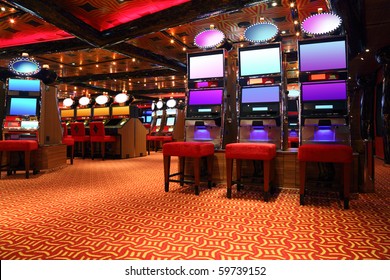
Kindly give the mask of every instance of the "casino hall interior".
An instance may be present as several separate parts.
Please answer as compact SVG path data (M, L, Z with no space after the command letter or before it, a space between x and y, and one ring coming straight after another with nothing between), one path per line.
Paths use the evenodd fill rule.
M217 1L181 0L76 0L60 1L38 0L0 0L0 165L0 258L4 260L40 259L207 260L334 260L390 259L390 35L390 2L386 0L226 0Z

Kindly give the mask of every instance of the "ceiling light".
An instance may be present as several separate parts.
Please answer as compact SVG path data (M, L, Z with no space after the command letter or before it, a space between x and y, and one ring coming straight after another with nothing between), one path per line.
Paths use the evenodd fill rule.
M295 3L293 2L292 3L291 1L290 6L292 9L295 5Z
M5 7L1 7L1 11L5 12L4 11L6 10Z
M370 52L370 50L368 49L366 49L365 52Z
M363 57L360 58L363 62L364 58Z
M277 2L275 1L273 1L271 5L274 7L277 6Z
M11 24L15 23L15 19L11 18L9 21L11 22L9 23L13 23Z

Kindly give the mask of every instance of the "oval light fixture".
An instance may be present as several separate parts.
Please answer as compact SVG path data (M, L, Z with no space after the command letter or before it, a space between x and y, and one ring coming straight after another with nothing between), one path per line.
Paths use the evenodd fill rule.
M9 70L13 73L20 76L30 76L36 74L41 70L41 66L39 64L35 59L27 57L20 57L12 59L9 63Z
M260 22L262 23L257 23L250 26L246 29L244 33L244 37L249 41L255 43L260 43L269 41L275 38L278 33L278 27L272 23L268 22Z
M103 95L99 95L95 100L97 104L102 105L106 104L109 100L109 97L107 95L101 94Z
M194 43L197 47L205 49L213 48L218 46L221 45L225 38L225 36L223 32L217 29L210 29L203 31L196 35L194 41Z
M90 98L85 96L81 97L79 100L79 104L85 106L89 104L90 100Z
M162 109L164 104L162 100L160 99L156 104L157 109Z
M74 100L71 98L65 98L63 101L63 105L66 107L70 107L74 104Z
M153 112L156 108L156 104L154 100L151 105L151 109Z
M337 15L332 13L322 13L318 14L312 15L308 17L302 22L301 27L304 32L310 35L321 35L328 34L334 31L338 28L339 28L342 22L341 18Z
M171 98L166 102L167 107L170 108L174 108L176 106L177 102L175 99Z
M114 99L115 102L118 103L123 103L129 100L129 96L125 93L120 93L116 95Z

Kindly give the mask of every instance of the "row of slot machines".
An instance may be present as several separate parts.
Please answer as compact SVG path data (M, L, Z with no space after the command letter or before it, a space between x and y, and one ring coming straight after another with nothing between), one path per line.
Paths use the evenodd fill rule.
M241 142L266 142L275 143L278 149L285 147L283 143L290 138L297 138L298 144L317 143L341 143L350 145L350 130L348 120L347 46L345 37L336 37L302 40L298 42L300 94L298 98L289 100L286 94L283 70L283 64L281 43L274 43L238 48L238 66L237 87L232 89L227 82L230 78L227 67L228 59L226 51L222 49L205 52L187 54L188 69L188 90L186 107L185 132L187 141L202 141L214 143L216 149L222 149L225 145L226 130L233 124L237 125L236 141ZM290 124L285 128L282 124L286 119Z
M146 120L150 120L150 126L149 135L164 136L172 136L173 139L177 141L184 141L184 111L180 108L179 110L177 101L171 98L165 102L161 99L156 102L152 102L151 109L145 116Z
M60 110L61 121L66 123L70 132L70 122L83 122L87 132L89 129L89 123L93 121L101 121L104 125L106 135L111 135L118 136L118 142L116 146L116 156L120 158L126 158L137 157L146 155L146 148L145 139L147 131L143 124L139 119L140 111L137 106L133 106L125 103L121 104L116 104L112 106L104 105L89 106L89 105L86 101L83 105L72 108L72 104L68 103L69 107L61 107Z

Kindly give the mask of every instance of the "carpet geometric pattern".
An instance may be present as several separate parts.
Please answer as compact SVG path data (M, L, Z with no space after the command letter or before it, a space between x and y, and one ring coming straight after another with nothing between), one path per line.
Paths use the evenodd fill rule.
M376 193L353 194L349 210L344 210L340 201L335 195L320 195L308 198L305 206L299 206L299 195L297 189L283 189L276 192L267 204L263 201L261 192L254 187L246 187L238 193L234 186L232 199L226 199L226 184L219 184L211 189L203 185L199 196L194 195L193 187L171 184L169 193L164 193L162 152L158 152L146 157L120 160L105 160L75 159L74 164L57 170L31 176L26 180L22 172L9 176L2 175L0 182L0 259L138 259L149 260L160 259L223 260L280 259L284 260L327 259L331 260L350 259L390 259L390 167L384 167L382 161L376 160ZM172 168L177 167L177 162L173 157Z

